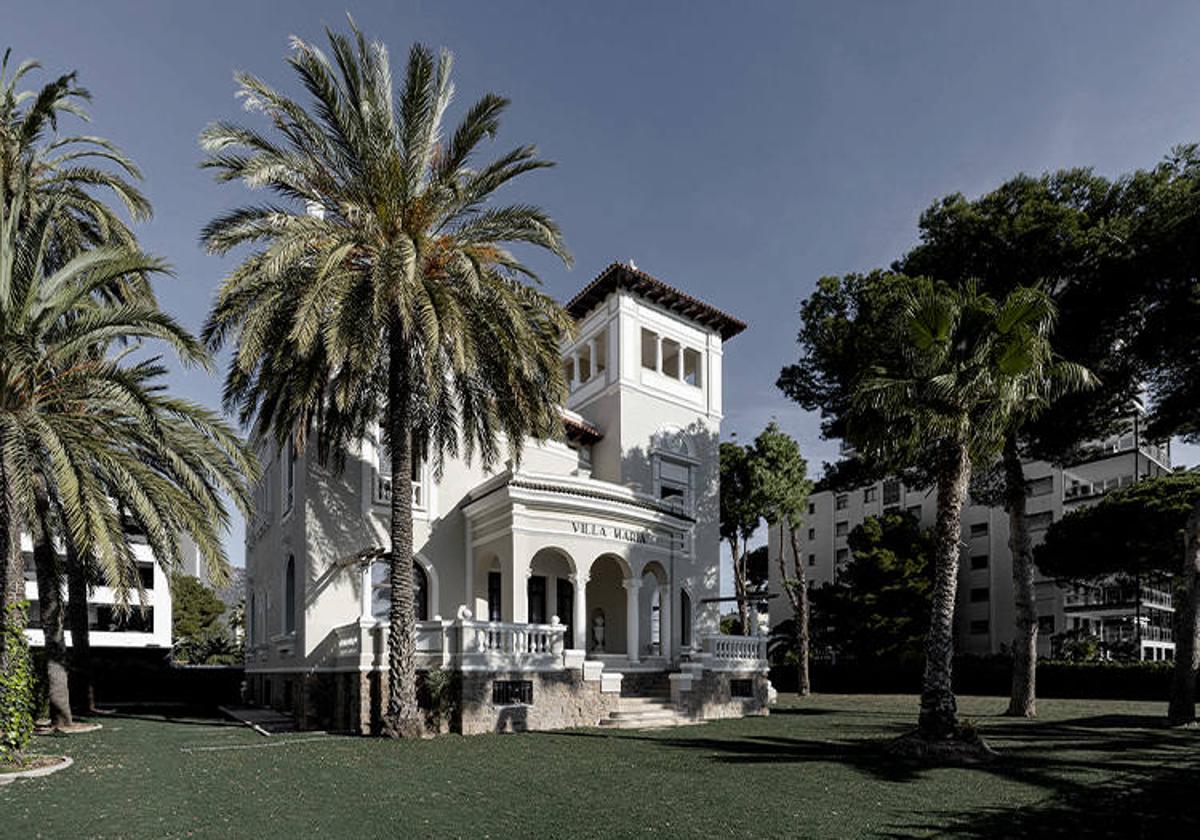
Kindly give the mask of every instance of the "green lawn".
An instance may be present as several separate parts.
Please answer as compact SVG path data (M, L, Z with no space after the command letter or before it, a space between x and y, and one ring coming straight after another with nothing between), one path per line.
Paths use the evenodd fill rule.
M668 837L1057 836L1200 837L1200 732L1161 729L1162 704L1042 700L1037 722L1013 721L995 716L1004 704L996 698L962 698L963 715L976 721L1003 759L984 768L924 768L896 763L879 753L879 743L908 727L915 715L915 698L820 696L798 703L786 697L769 717L650 732L579 731L465 738L453 735L414 744L306 733L266 738L224 721L125 715L105 718L101 732L35 739L35 751L70 753L77 764L54 776L0 787L0 837L289 837L599 837L649 835Z

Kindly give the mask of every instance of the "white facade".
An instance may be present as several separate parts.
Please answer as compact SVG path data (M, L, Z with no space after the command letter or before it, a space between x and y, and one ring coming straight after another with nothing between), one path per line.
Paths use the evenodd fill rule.
M570 393L564 412L565 440L526 444L519 465L502 464L489 473L477 461L449 460L437 481L425 464L416 467L413 504L418 586L418 648L422 664L468 669L584 667L587 673L665 670L681 660L704 656L705 639L718 633L719 558L718 461L723 340L741 331L744 324L634 269L614 263L566 307L578 320L578 337L563 352ZM387 457L370 435L339 474L320 466L309 453L263 449L264 474L246 534L247 675L378 671L385 660L388 595L383 562L355 562L362 553L387 549L390 489Z
M89 641L92 648L171 648L172 605L168 578L155 559L148 545L133 538L132 546L141 574L144 597L140 601L137 592L130 595L130 611L124 612L116 608L118 599L111 587L99 586L89 593L88 604L90 634ZM31 646L42 646L44 642L38 603L38 589L33 562L32 543L27 535L22 537L22 550L25 561L25 594L29 604L29 628L25 632ZM72 645L72 635L69 629L64 633L67 645ZM66 584L64 580L62 597L65 608L67 599Z
M1008 515L1002 508L968 504L963 510L958 602L956 608L956 650L971 654L995 654L1011 648L1015 630L1015 618ZM1130 642L1140 635L1143 659L1159 660L1173 658L1171 595L1148 585L1142 587L1139 604L1129 592L1111 593L1112 587L1064 588L1039 573L1036 578L1039 656L1052 655L1052 635L1078 629L1099 636L1104 643ZM1049 525L1074 508L1092 503L1110 490L1128 486L1138 479L1170 473L1170 448L1137 441L1132 433L1114 437L1100 445L1092 460L1060 469L1044 462L1026 462L1028 524L1034 545L1040 544ZM908 511L918 517L922 527L933 527L936 517L936 496L932 490L907 488L896 478L846 492L824 491L812 494L804 524L798 530L800 550L810 584L817 586L834 581L839 568L851 559L847 535L868 516L877 516L889 511ZM779 534L776 529L769 537L770 591L781 592L778 568ZM772 625L792 617L785 598L771 600L770 617ZM1140 633L1133 628L1140 621Z

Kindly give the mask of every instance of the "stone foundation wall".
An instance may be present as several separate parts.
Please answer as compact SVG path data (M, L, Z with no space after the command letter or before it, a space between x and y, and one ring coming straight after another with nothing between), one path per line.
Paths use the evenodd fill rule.
M455 729L463 734L480 734L490 732L513 732L595 726L617 708L618 694L601 693L599 681L584 681L578 669L553 672L476 673L467 672L462 675L460 700ZM496 705L492 703L494 682L505 680L528 680L532 682L533 702L529 705Z
M704 670L693 683L687 699L687 713L697 719L710 720L769 714L768 697L770 682L767 674L754 672L733 672ZM752 697L732 697L731 685L732 680L750 680L752 684Z
M584 681L581 669L549 672L456 672L447 690L452 709L445 720L430 719L431 728L468 734L531 731L596 726L619 706L619 697L661 693L669 684L667 672L630 672L623 675L620 694L602 692L599 680ZM300 729L319 729L377 736L381 731L389 678L384 671L304 674L296 673L247 674L246 701L271 708L294 716ZM700 721L768 714L769 677L764 672L699 671L678 706L680 711ZM532 684L532 704L493 704L494 682L529 680ZM424 710L433 706L424 672L418 673L418 697ZM732 697L732 680L751 680L752 697Z

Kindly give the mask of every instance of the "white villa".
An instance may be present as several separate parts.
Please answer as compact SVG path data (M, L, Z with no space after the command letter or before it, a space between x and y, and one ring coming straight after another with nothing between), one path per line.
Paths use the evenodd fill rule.
M612 264L566 305L578 324L578 337L563 353L570 389L561 441L527 444L520 463L486 473L478 462L450 461L437 482L425 463L413 470L419 667L454 671L455 729L465 732L619 724L662 723L765 712L769 695L764 638L719 636L718 442L721 418L721 367L724 342L744 330L744 323L628 265ZM378 727L386 674L387 579L383 562L355 559L388 546L389 460L372 437L337 475L303 453L263 451L264 475L246 533L247 679L250 698L294 714L301 725L369 732Z

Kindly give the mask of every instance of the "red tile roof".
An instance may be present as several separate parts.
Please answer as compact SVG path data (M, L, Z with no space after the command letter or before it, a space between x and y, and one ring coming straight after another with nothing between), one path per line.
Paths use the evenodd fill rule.
M563 413L562 417L567 437L577 439L586 444L595 443L603 438L603 434L597 427L583 419L569 414Z
M577 319L582 319L612 292L618 289L626 289L717 332L725 341L742 332L747 327L744 322L659 280L654 277L626 264L614 262L607 267L588 285L566 304L566 310Z

